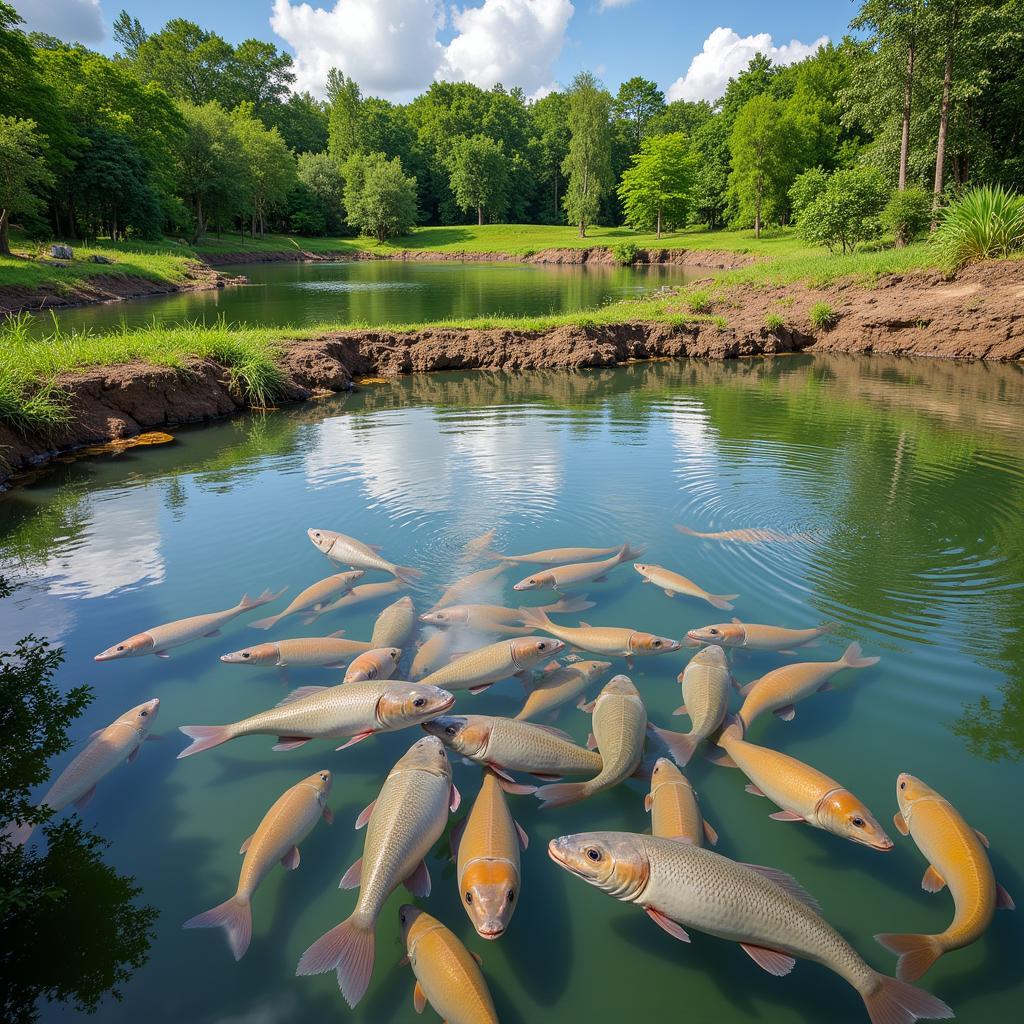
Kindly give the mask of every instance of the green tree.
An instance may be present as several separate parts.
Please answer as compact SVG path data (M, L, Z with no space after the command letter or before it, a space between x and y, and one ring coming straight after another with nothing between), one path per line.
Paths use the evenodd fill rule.
M264 236L270 216L286 208L288 196L297 183L295 158L276 129L268 129L254 114L252 104L242 103L230 114L234 137L239 147L246 169L244 182L245 210L250 221L252 237Z
M400 159L396 157L390 160L382 153L354 154L344 165L343 172L345 180L344 201L349 224L364 234L373 236L381 244L389 238L406 234L416 224L416 178L405 175Z
M479 134L454 140L451 150L450 163L450 182L453 195L458 206L464 210L476 209L478 226L483 224L483 214L485 207L492 215L499 215L503 212L507 197L508 173L506 159L502 145L485 136Z
M701 221L712 229L720 227L724 220L728 197L728 186L731 163L728 128L723 117L714 115L694 130L691 143L696 168L693 190L693 206Z
M297 176L300 195L290 201L290 220L296 230L306 234L320 234L339 231L344 221L344 180L341 169L327 152L300 154L297 160Z
M894 191L882 212L881 221L883 228L893 234L896 247L904 247L927 230L931 219L932 196L920 186L910 185L904 189Z
M664 221L675 227L685 224L690 207L695 174L693 159L687 139L680 132L650 137L643 142L639 153L633 157L632 165L623 175L618 191L625 210L628 223L643 230L656 225L657 238L661 237Z
M44 205L39 194L52 184L53 179L41 154L41 145L34 121L0 115L0 254L10 255L9 222L12 214L26 215L39 213Z
M535 219L544 223L561 223L564 215L561 201L564 190L564 179L562 167L568 153L570 135L568 124L568 98L565 93L552 92L530 106L532 152L530 162L534 172L537 194Z
M125 59L132 61L137 60L139 49L149 36L137 17L130 16L126 11L122 9L112 25L113 36L121 48L122 53Z
M695 132L714 117L715 113L710 103L704 100L694 102L682 100L677 100L668 104L650 119L648 129L651 134L666 134L680 132L691 138Z
M172 97L198 105L226 99L224 89L233 54L232 46L218 35L204 30L194 23L180 18L173 18L160 31L147 37L139 43L133 64L143 83L156 83Z
M330 155L341 165L353 155L364 152L361 113L362 99L359 84L335 68L330 68L328 75L327 85L328 101L328 143Z
M263 112L263 119L268 126L277 128L288 147L298 154L309 152L318 153L326 150L328 146L328 122L326 105L307 92L291 94L285 102L269 106Z
M611 142L609 126L611 98L590 72L580 72L574 79L569 94L568 122L570 133L569 147L562 169L568 180L563 202L569 223L576 224L581 238L586 236L587 226L594 221L599 211L602 197L609 185L611 172Z
M262 116L269 108L284 102L295 80L292 57L272 44L255 39L248 39L235 46L227 68L224 90L229 97L229 104L250 103L258 115Z
M818 169L813 169L798 177L793 186L795 207L797 211L799 233L810 243L826 245L831 251L845 254L864 242L878 237L881 232L880 214L887 200L889 191L880 172L871 166L836 170L827 176Z
M666 108L664 95L654 82L635 75L621 84L615 98L613 109L614 117L625 124L632 146L632 151L636 152L640 147L646 135L650 122Z

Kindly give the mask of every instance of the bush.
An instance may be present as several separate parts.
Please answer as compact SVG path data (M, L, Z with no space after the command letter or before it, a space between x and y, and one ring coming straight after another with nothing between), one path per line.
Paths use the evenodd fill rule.
M771 313L765 316L765 327L771 332L775 332L783 328L785 325L783 318L777 314Z
M705 290L699 290L689 294L686 298L687 305L691 312L695 314L702 314L710 312L713 304L709 293Z
M812 326L820 330L826 330L834 326L838 318L836 313L832 307L826 302L820 301L811 306L809 313L809 318Z
M1002 258L1024 248L1024 196L1008 191L1001 186L984 186L970 190L944 210L933 240L939 261L950 273L970 263L987 259Z
M929 226L931 218L932 194L918 186L909 186L903 191L897 190L893 192L882 213L881 220L883 227L894 235L896 247L903 247L925 232Z
M887 191L883 177L876 169L856 167L837 171L826 177L817 168L799 175L790 191L791 200L798 212L798 231L808 242L827 246L832 251L846 253L861 243L881 235L880 213L886 201Z
M624 241L612 245L610 248L611 253L616 263L621 266L631 266L637 261L640 251L636 244L630 241Z

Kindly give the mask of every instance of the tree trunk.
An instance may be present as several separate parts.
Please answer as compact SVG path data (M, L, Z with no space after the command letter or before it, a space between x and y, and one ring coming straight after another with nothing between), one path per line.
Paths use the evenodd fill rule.
M916 33L912 30L908 46L908 57L905 81L902 120L902 128L898 186L899 191L904 191L906 187L907 172L909 153L910 124L912 103L912 93L916 40Z
M657 229L656 236L659 240L661 238L662 228L662 210L659 206L657 214Z
M477 223L479 227L483 225L483 220L482 205L478 204L477 207L478 219Z
M942 96L939 131L937 145L934 187L932 231L937 227L937 214L944 186L944 172L945 156L951 100L951 89L954 43L957 25L957 9L955 4L950 11Z
M198 194L195 199L195 211L196 225L192 241L193 244L201 238L205 232L205 227L202 202L202 197Z
M578 233L580 238L586 237L586 225L585 221L581 220L579 224L579 228Z
M11 255L8 225L9 215L7 210L4 209L0 211L0 254L5 255Z

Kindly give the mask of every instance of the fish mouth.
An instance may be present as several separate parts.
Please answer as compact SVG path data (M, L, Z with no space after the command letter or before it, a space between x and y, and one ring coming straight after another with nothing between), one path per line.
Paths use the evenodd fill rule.
M888 836L883 839L876 842L864 842L863 844L872 849L882 852L890 852L894 847L894 843Z
M499 924L488 928L481 927L477 929L478 936L487 940L495 940L499 938L505 933L506 929L504 925Z
M455 695L449 692L445 691L447 694L437 712L441 714L451 709L454 705L456 701Z

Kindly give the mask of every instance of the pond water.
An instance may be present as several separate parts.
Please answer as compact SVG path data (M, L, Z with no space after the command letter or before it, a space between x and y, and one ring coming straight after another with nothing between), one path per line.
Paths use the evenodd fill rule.
M249 285L209 291L188 292L74 308L58 314L64 330L105 330L151 324L217 320L281 326L315 324L320 322L380 324L493 315L533 316L592 308L665 285L676 285L693 278L710 276L714 271L675 267L627 268L460 262L357 261L330 263L270 263L221 268L225 273L246 275ZM52 327L52 319L42 315L36 328L41 334Z
M98 1017L107 1022L415 1021L410 969L399 966L398 892L390 899L377 928L377 963L367 998L350 1014L331 976L295 978L294 967L306 946L350 912L356 897L336 884L363 848L352 822L419 731L384 735L338 753L324 741L273 754L269 737L245 738L181 762L180 723L225 723L272 705L284 693L274 671L222 665L217 655L267 638L238 619L223 634L157 658L94 664L95 652L148 626L233 604L243 592L287 584L292 594L333 570L304 535L308 526L335 528L383 546L391 558L424 571L412 594L426 608L446 584L481 565L460 560L464 543L494 527L496 548L513 553L558 545L647 543L646 560L676 568L714 592L739 593L735 613L748 621L804 626L833 621L836 631L805 658L837 657L854 638L882 662L801 703L794 722L760 721L753 737L817 766L859 794L896 840L884 855L805 826L769 821L770 804L744 793L742 776L697 757L688 771L726 856L785 869L821 900L825 915L875 967L892 972L895 960L871 939L878 931L940 931L952 918L952 900L919 889L925 862L912 843L891 829L896 773L912 771L948 797L989 837L996 875L1019 902L1024 896L1020 796L1024 782L1024 375L1019 367L828 357L730 363L651 363L583 373L425 375L310 404L179 432L173 444L60 465L0 498L0 568L23 584L0 610L0 644L26 633L46 634L65 648L62 685L92 684L97 699L73 728L79 741L146 697L160 696L159 742L105 779L83 819L111 841L108 856L161 912L149 961ZM634 907L616 902L554 866L545 853L552 836L595 828L647 829L643 782L631 781L572 808L540 812L533 797L509 798L530 839L519 908L502 940L486 944L473 933L442 850L430 858L435 890L425 904L480 954L503 1022L524 1024L683 1018L693 1021L866 1022L860 999L837 976L803 960L788 978L769 977L734 946L694 931L690 946L671 939ZM324 766L334 770L334 826L319 825L305 842L298 871L273 870L255 896L253 946L237 965L218 931L181 931L181 922L229 897L237 883L239 845L283 789ZM1012 1019L1022 1003L1021 914L1000 912L983 940L941 959L923 982L969 1023ZM687 598L668 599L625 566L590 592L597 605L584 618L674 635L730 616ZM683 653L639 661L632 674L656 723L675 728ZM705 531L752 526L811 534L811 540L785 544L727 544L681 536L675 522ZM460 695L459 710L514 715L523 693L512 679L479 696ZM367 639L380 606L363 606L321 620L320 629ZM745 683L785 659L765 654L736 658L734 672ZM467 806L477 792L477 770L458 761L453 770ZM587 717L571 706L556 721L583 742ZM514 572L488 596L512 603ZM329 681L331 673L293 672L295 685ZM73 1015L44 1005L45 1022ZM279 635L309 633L297 622Z

